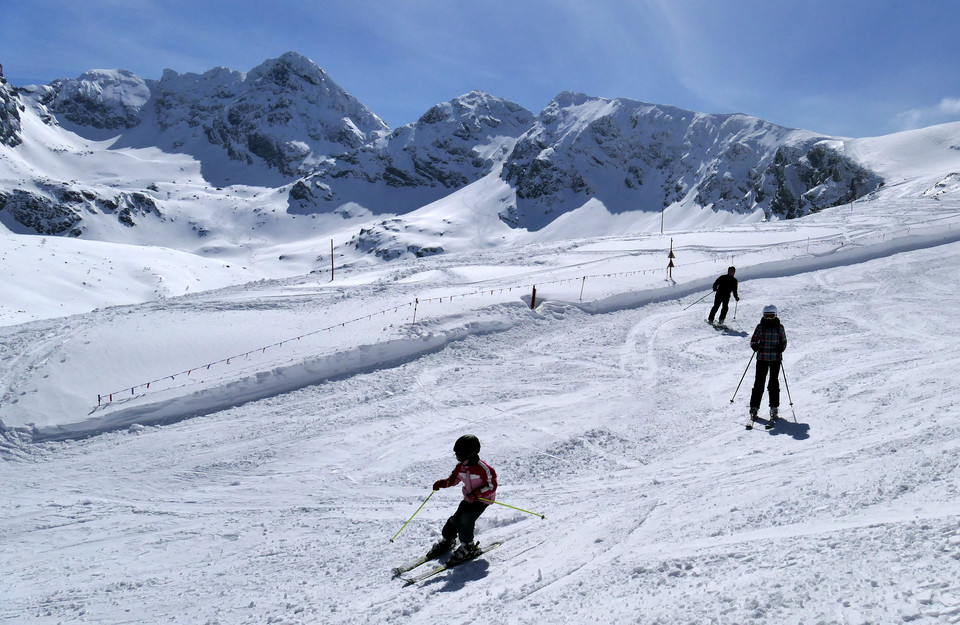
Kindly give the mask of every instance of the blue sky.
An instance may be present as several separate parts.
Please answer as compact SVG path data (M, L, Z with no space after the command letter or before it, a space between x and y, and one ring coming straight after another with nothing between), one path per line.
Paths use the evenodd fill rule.
M787 126L840 136L871 136L960 119L960 2L952 0L434 0L3 0L0 10L0 58L7 80L14 85L43 84L60 77L74 78L87 69L128 69L146 79L159 79L165 67L181 72L202 72L220 65L246 72L265 60L293 50L312 59L343 87L393 127L416 121L432 105L477 88L539 112L559 91L579 91L595 96L628 98L712 113L742 112Z

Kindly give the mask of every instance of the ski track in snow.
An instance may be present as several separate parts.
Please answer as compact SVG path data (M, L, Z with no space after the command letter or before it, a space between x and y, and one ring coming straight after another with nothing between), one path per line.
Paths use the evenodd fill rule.
M750 354L742 333L751 333L756 319L728 319L734 334L716 333L701 321L707 301L686 312L672 300L596 313L551 300L535 311L506 310L511 323L493 334L471 335L394 366L358 372L162 427L144 427L62 442L10 445L1 469L7 495L0 524L6 600L0 606L2 622L363 623L960 623L960 516L956 403L960 395L958 341L949 329L960 281L956 268L960 244L953 243L874 260L741 284L741 297L778 303L790 342L785 362L794 408L783 389L783 423L771 431L743 431L752 366L732 407L729 400ZM506 541L490 554L409 589L390 577L389 569L431 543L458 499L457 488L439 492L392 545L387 541L454 464L450 446L463 431L476 431L501 479L500 501L544 513L545 520L495 505L477 523L480 541ZM66 337L76 341L84 326L68 323L4 370L42 367Z

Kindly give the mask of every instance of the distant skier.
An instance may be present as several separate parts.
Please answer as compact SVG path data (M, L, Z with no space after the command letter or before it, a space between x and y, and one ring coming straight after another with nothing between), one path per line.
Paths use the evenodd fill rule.
M782 354L787 346L787 338L784 328L777 315L778 311L776 305L768 305L763 310L763 316L752 335L750 344L757 357L756 375L750 401L750 414L751 422L757 418L766 379L769 372L768 390L769 394L770 418L769 424L771 427L778 417L780 388L778 379L782 360Z
M713 284L713 289L716 293L714 303L708 316L708 322L714 323L714 318L718 309L720 310L719 319L720 324L724 323L729 307L729 300L732 293L737 302L739 301L738 288L738 281L734 276L736 269L732 266L728 268L727 273L718 277Z
M458 463L448 478L436 481L433 485L434 491L461 483L464 496L456 511L446 522L442 529L442 539L432 546L427 555L432 559L452 548L458 536L461 544L450 557L450 562L455 563L474 557L479 551L479 543L474 541L475 523L490 504L481 500L494 501L498 484L495 470L479 458L480 442L475 435L463 435L456 441L453 449Z

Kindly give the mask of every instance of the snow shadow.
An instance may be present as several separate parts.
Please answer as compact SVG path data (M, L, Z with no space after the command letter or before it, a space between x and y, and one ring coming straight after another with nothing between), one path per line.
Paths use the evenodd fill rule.
M791 421L786 419L779 419L776 424L772 429L766 431L772 435L787 435L792 437L797 440L805 440L810 438L810 428L809 424Z
M462 590L470 582L475 582L485 578L489 575L490 564L484 558L478 558L468 562L464 562L449 570L446 575L439 576L421 583L425 586L440 585L437 592L456 592Z
M729 327L725 327L723 328L718 328L719 333L724 335L740 337L744 338L749 336L748 332L741 329L736 329Z

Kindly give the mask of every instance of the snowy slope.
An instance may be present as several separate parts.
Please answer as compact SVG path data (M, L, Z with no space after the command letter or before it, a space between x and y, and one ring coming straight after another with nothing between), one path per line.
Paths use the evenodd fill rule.
M685 311L674 299L605 313L550 299L535 312L507 304L470 316L476 322L499 321L500 329L451 342L419 358L361 368L360 372L163 427L137 427L72 442L6 446L2 526L7 593L0 617L8 622L433 623L442 621L508 623L828 622L949 622L956 602L960 551L956 417L958 348L952 335L926 331L950 323L943 296L956 291L959 243L780 278L745 280L733 334L720 334L703 324L704 305ZM481 541L506 540L495 553L419 587L405 590L387 571L431 542L458 499L454 492L439 493L392 545L388 541L452 464L451 443L466 430L478 434L501 479L500 501L544 514L546 521L504 508L490 509L478 524ZM728 404L749 353L743 337L768 301L779 303L791 342L785 363L794 407L773 433L743 431L743 389L734 407ZM262 331L274 312L308 321L301 301L253 291L225 293L204 307ZM64 328L76 343L106 331L94 315ZM172 305L130 310L146 327L176 313ZM203 328L194 315L179 320L191 335ZM56 363L59 352L46 347L45 363ZM915 325L917 308L925 310L924 325Z
M842 148L873 162L886 162L891 183L865 199L798 220L711 225L667 221L667 233L575 237L574 212L553 236L545 230L500 242L494 205L510 198L511 189L491 177L405 217L412 238L419 228L445 230L455 253L341 267L335 275L303 274L237 285L222 264L191 267L212 290L136 303L58 317L58 296L21 296L32 322L0 327L0 456L0 533L4 623L584 623L950 623L960 604L960 471L957 464L960 337L950 329L960 280L960 200L945 180L960 169L953 125L914 135L844 142ZM505 542L487 556L411 589L390 578L389 568L426 548L459 498L452 490L438 492L395 540L389 541L454 463L450 447L466 431L480 436L484 456L500 473L499 501L545 515L544 519L497 505L478 521L479 540ZM766 303L778 304L788 335L783 423L771 431L742 429L750 375L731 402L750 355L746 339ZM160 262L86 247L15 246L25 237L8 237L8 259L23 273L68 254L82 262L63 275L75 280L102 253L124 271ZM737 264L741 299L724 334L704 324L710 284L731 262ZM590 217L615 223L621 217L593 205ZM670 240L676 254L673 280L664 280ZM896 153L907 150L913 170L898 166ZM81 289L72 294L93 303L104 297ZM536 284L538 306L528 308Z

